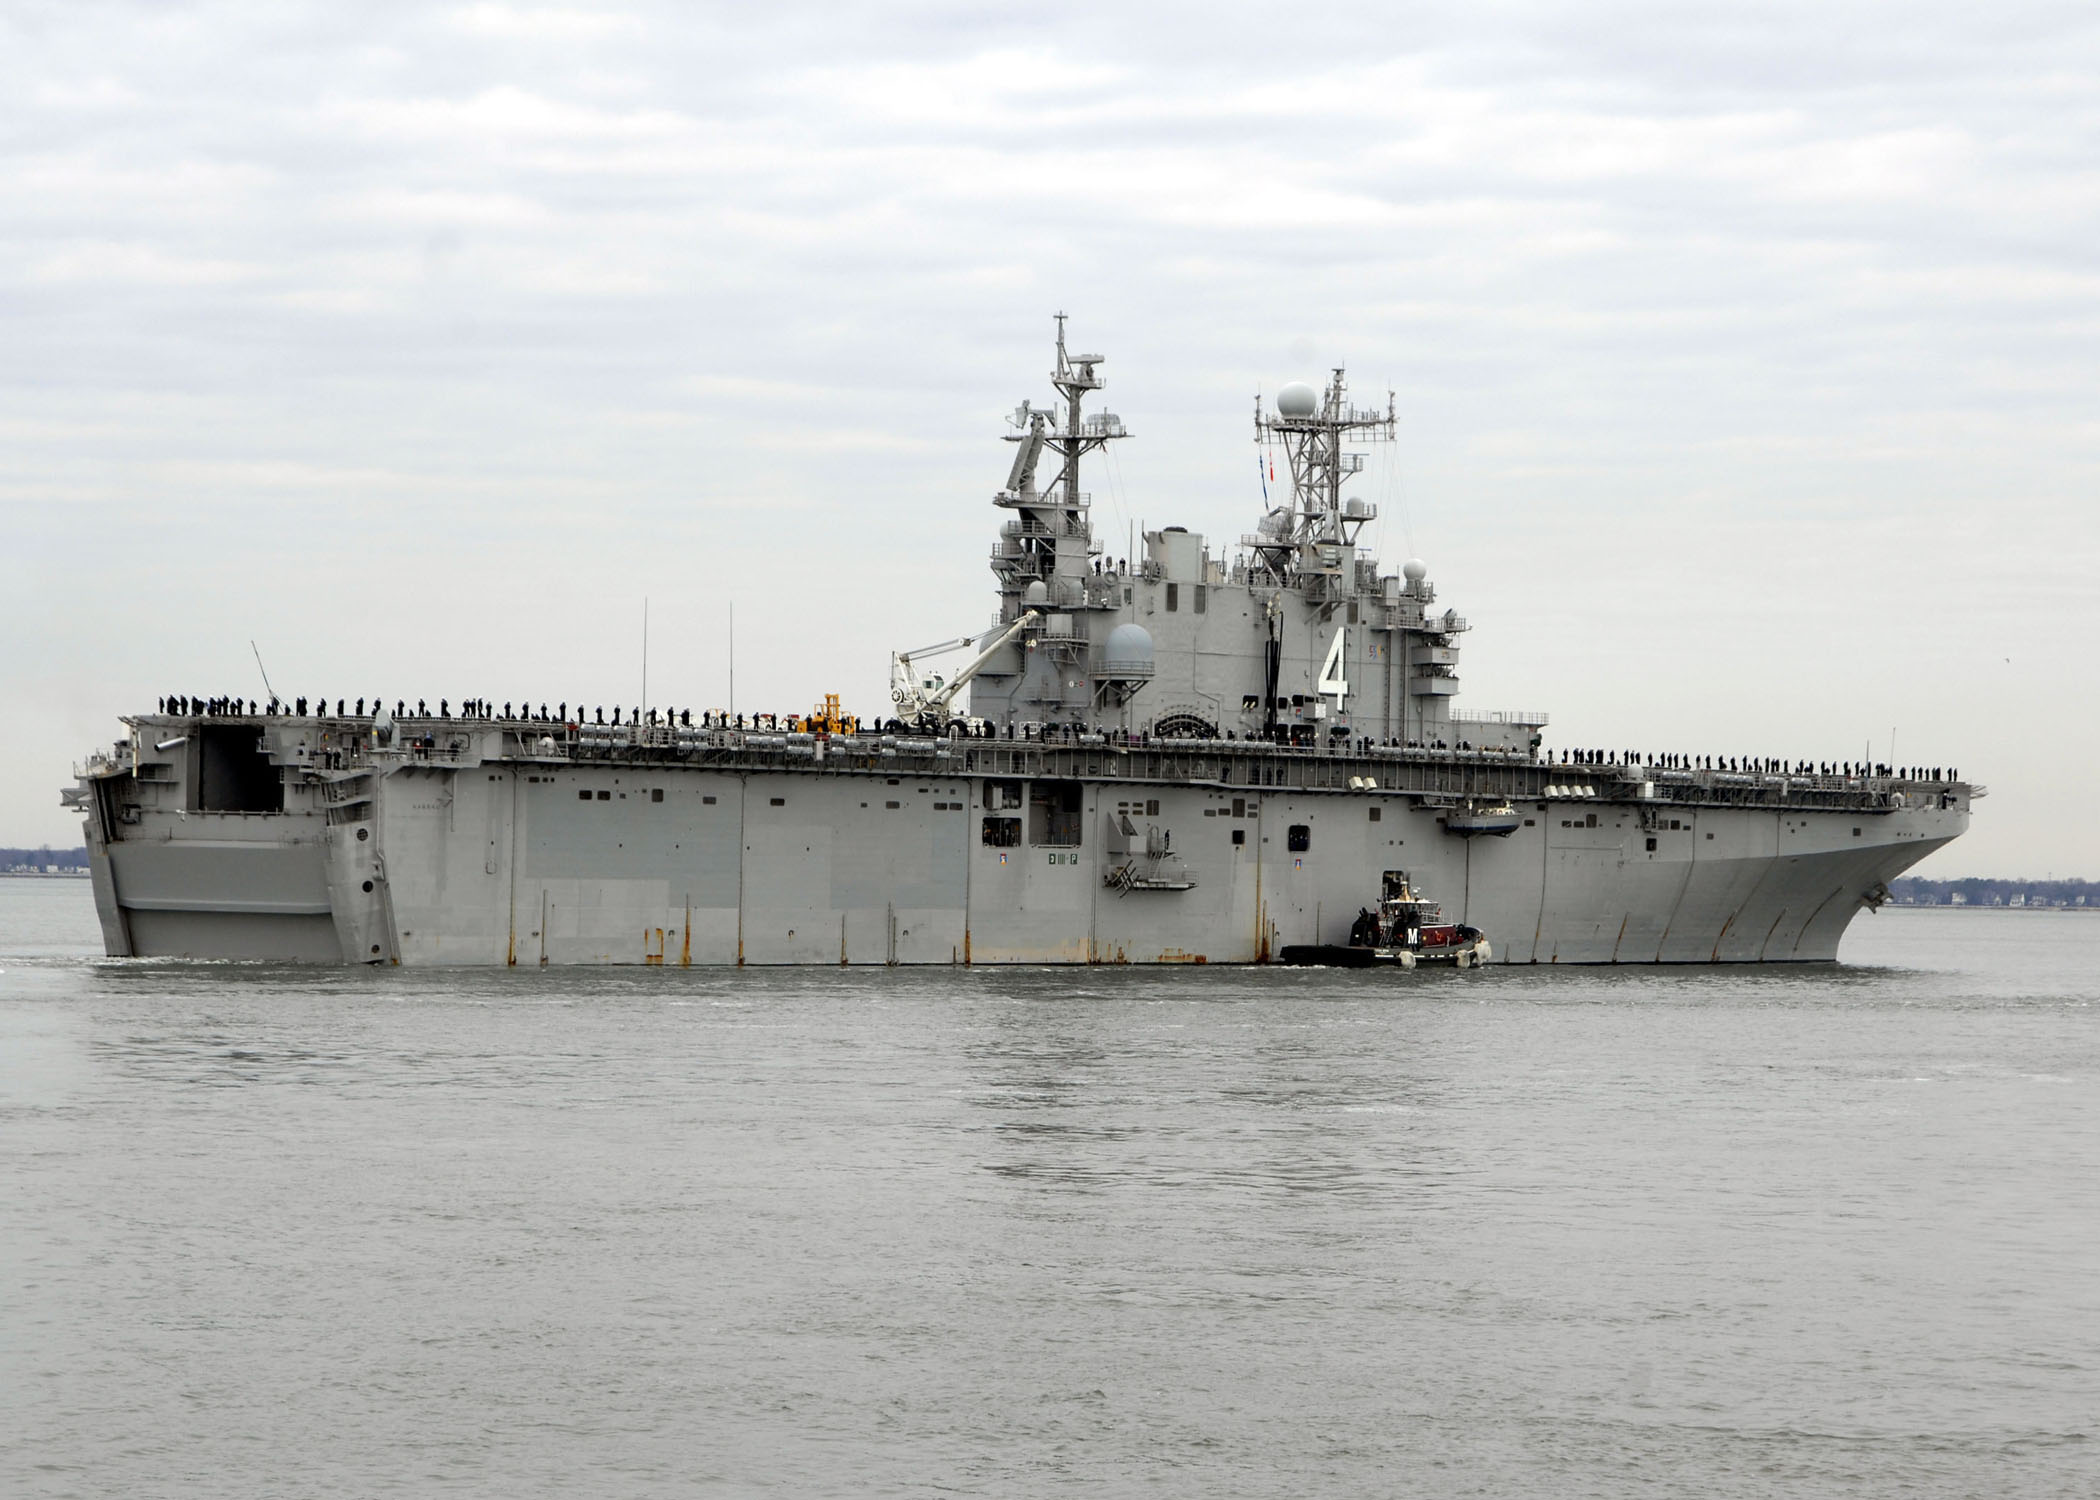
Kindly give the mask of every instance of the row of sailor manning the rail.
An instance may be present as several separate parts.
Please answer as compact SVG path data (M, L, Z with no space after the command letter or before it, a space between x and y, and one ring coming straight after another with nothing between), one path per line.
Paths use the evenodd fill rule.
M1930 782L1955 782L1960 780L1958 769L1935 766L1897 766L1876 762L1827 761L1770 757L1697 755L1577 749L1546 752L1543 758L1550 765L1619 766L1661 771L1685 771L1764 776L1873 778Z
M1771 776L1860 777L1942 783L1960 781L1956 767L1897 767L1886 763L1574 748L1536 752L1543 764L1559 766L1616 766L1657 771L1682 771ZM412 712L406 699L395 699L391 717L483 720L617 728L695 727L693 710L612 706L609 720L602 704L588 711L579 703L572 718L567 701L553 705L467 698L454 715L449 699L440 699L434 715L426 699L417 699ZM828 711L801 715L704 710L699 715L699 729L858 733L864 729L861 717ZM177 695L157 699L159 713L177 716L311 716L308 698L255 700L237 696ZM1485 753L1468 743L1398 741L1348 735L1347 749L1361 752L1396 748ZM334 717L375 719L389 712L382 698L363 698L334 700ZM1078 730L1057 726L1007 726L1003 738L1051 741L1076 737ZM1151 744L1155 738L1148 733L1110 732L1101 737L1116 743ZM329 699L312 699L311 715L329 716ZM901 723L876 720L864 727L901 729ZM1003 737L987 724L976 733L988 738ZM959 722L950 732L968 733ZM1225 740L1240 738L1228 729Z
M440 699L434 711L426 699L417 699L412 708L406 699L396 699L390 709L382 698L364 699L335 699L332 714L328 698L260 701L235 697L175 695L157 699L157 711L171 717L329 717L365 719L477 719L501 722L546 723L578 728L588 724L611 727L695 727L693 709L611 707L609 720L606 707L577 705L573 717L566 701L555 705L507 702L471 698L462 700L456 714L449 699ZM699 728L816 727L819 715L730 714L722 711L701 711ZM847 732L859 728L858 716L837 716L835 722Z

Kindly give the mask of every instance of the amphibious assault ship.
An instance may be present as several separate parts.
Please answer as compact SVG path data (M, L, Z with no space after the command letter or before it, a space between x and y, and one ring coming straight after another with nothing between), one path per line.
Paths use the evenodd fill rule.
M1225 544L1167 525L1116 557L1097 534L1081 461L1129 435L1114 413L1082 409L1104 386L1101 355L1068 352L1060 316L1050 406L1020 405L991 558L998 613L961 672L927 676L928 652L898 653L885 714L862 722L827 704L806 717L602 709L318 703L173 696L83 766L65 798L84 813L97 909L109 954L373 964L1265 963L1286 945L1339 944L1387 871L1406 868L1510 963L1830 961L1852 916L1883 901L1890 879L1963 831L1979 788L1941 771L1798 760L1546 749L1546 714L1457 709L1464 617L1442 605L1421 561L1385 572L1363 539L1377 509L1352 491L1366 445L1394 439L1395 408L1353 405L1342 371L1255 403L1255 437L1288 468L1288 489L1247 534Z

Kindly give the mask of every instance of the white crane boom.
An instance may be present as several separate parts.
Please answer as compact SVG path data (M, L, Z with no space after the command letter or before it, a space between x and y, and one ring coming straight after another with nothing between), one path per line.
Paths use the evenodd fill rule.
M954 677L942 691L933 696L933 704L944 709L953 699L955 694L975 676L997 651L1029 625L1042 617L1039 611L1028 610L995 636L973 661Z
M968 683L1002 647L1025 628L1041 618L1041 611L1030 609L992 636L975 658L950 681L930 693L917 680L912 668L913 661L970 644L970 637L902 653L892 653L892 696L901 717L929 721L941 726L950 716L949 707L958 691Z

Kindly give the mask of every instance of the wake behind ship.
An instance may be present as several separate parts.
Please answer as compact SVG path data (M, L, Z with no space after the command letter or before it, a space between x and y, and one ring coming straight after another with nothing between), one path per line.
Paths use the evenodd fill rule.
M1341 370L1321 389L1294 382L1255 410L1256 439L1288 466L1289 493L1233 544L1172 527L1145 533L1140 556L1112 557L1094 531L1081 461L1128 434L1117 415L1082 408L1103 387L1101 355L1068 353L1060 316L1051 405L1018 407L992 560L998 613L959 672L929 676L930 650L896 655L886 713L863 724L831 700L808 715L773 720L708 712L499 705L266 704L180 694L137 716L64 795L83 812L99 919L110 955L438 965L1266 962L1286 945L1344 944L1368 892L1402 868L1440 895L1452 919L1487 934L1499 963L1830 961L1852 916L1883 901L1889 880L1965 830L1976 788L1943 771L1766 758L1544 749L1544 713L1459 711L1459 653L1470 623L1438 600L1421 561L1385 573L1361 538L1377 509L1347 490L1364 465L1350 444L1393 439L1394 410L1352 406Z

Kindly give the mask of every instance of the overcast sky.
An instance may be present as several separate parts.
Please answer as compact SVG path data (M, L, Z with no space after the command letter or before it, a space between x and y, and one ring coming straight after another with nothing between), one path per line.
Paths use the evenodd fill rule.
M651 697L702 708L726 702L726 608L736 601L739 707L802 710L827 689L866 712L884 702L887 652L984 626L1005 410L1048 392L1052 312L1109 361L1107 402L1137 435L1090 481L1103 531L1169 523L1235 538L1258 517L1252 397L1345 363L1361 397L1397 390L1402 439L1366 471L1389 567L1415 552L1474 629L1464 642L1464 707L1549 709L1553 744L1949 764L1991 787L1971 833L1923 872L2100 877L2100 670L2100 13L2088 5L1129 6L118 4L14 0L0 10L0 683L14 716L0 751L0 843L79 841L57 798L72 762L164 692L261 694L250 638L285 694L635 702L643 596L651 600Z

